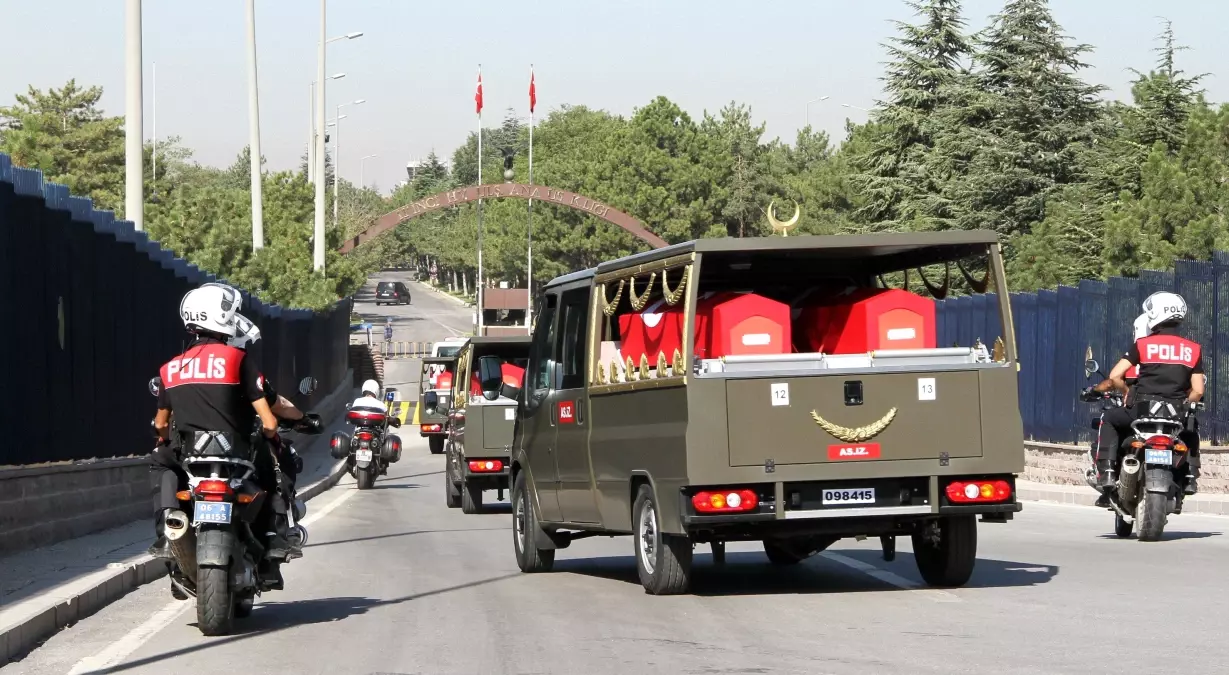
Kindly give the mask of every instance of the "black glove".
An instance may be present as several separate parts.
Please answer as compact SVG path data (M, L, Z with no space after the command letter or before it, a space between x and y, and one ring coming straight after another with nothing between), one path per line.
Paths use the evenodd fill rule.
M1081 390L1080 399L1085 402L1094 402L1103 397L1103 394L1096 392L1094 387L1090 386Z
M317 434L323 432L323 423L319 415L314 413L306 413L303 418L296 423L295 430L302 433L311 434Z

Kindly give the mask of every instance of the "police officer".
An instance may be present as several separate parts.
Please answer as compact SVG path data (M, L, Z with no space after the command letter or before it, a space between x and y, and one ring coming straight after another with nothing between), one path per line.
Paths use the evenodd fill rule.
M1204 395L1205 381L1203 374L1201 345L1179 336L1179 328L1187 312L1187 305L1181 296L1166 291L1150 295L1143 304L1147 334L1135 342L1110 373L1109 380L1094 387L1094 391L1103 392L1112 387L1128 396L1123 407L1107 411L1103 416L1097 456L1098 485L1103 488L1114 486L1121 443L1133 433L1130 425L1143 411L1147 401L1158 400L1175 403L1200 401ZM1196 492L1199 473L1198 443L1196 441L1188 458L1189 474L1185 492L1192 495ZM1128 388L1125 378L1134 370L1137 377L1133 388Z
M197 431L225 432L238 447L249 445L255 420L259 418L262 438L276 449L282 448L277 421L266 398L261 374L243 351L226 343L237 334L235 319L242 297L232 288L217 283L189 291L180 302L180 317L193 339L185 351L162 366L160 374L162 380L154 426L160 440L151 462L151 479L156 483L157 527L158 538L150 549L152 555L169 559L170 553L164 530L166 511L179 507L175 493L179 483L177 458L181 435ZM268 541L267 556L274 559L284 558L289 551L284 537L274 534ZM175 434L171 429L171 413L175 415Z

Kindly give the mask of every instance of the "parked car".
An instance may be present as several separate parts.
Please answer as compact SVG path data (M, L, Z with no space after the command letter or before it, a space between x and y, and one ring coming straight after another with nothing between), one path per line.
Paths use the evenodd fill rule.
M411 300L411 296L407 286L404 282L383 281L378 283L376 291L376 305L387 304L410 304Z

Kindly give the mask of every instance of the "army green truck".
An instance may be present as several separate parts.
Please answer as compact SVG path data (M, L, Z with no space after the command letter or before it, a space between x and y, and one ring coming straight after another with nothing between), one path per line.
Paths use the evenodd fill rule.
M509 487L509 468L518 397L528 359L530 339L527 335L501 337L472 337L464 344L458 355L451 399L446 450L446 505L450 508L461 507L465 514L477 513L483 509L483 491L496 489L498 501L504 501L504 493Z
M793 565L846 537L879 537L885 560L895 559L895 537L909 535L919 573L930 586L963 586L975 566L978 521L1004 523L1022 508L1015 495L1016 476L1025 466L1017 388L1018 360L1000 245L993 231L931 233L703 239L627 257L552 280L542 292L517 419L511 470L515 556L522 572L551 570L556 550L585 537L631 534L639 578L649 594L686 593L696 544L711 544L714 562L723 562L726 542L760 541L769 563ZM998 307L999 323L970 345L938 345L935 301L914 290L942 299L956 287Z
M415 409L413 424L419 426L420 436L427 438L431 454L443 454L447 433L448 414L450 409L452 385L456 372L456 355L447 356L423 357L421 366L419 399Z

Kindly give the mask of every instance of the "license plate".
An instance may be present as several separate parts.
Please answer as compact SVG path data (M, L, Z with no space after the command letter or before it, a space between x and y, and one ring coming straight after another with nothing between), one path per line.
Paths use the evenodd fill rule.
M1145 464L1159 464L1168 465L1172 463L1172 451L1167 449L1148 449L1145 453Z
M212 502L196 501L194 504L194 522L198 522L230 524L232 515L232 504L227 502Z
M373 456L373 452L369 449L360 449L356 451L356 461L371 461Z
M872 488L857 488L855 489L824 489L822 495L822 504L827 505L864 504L875 504L875 490Z

